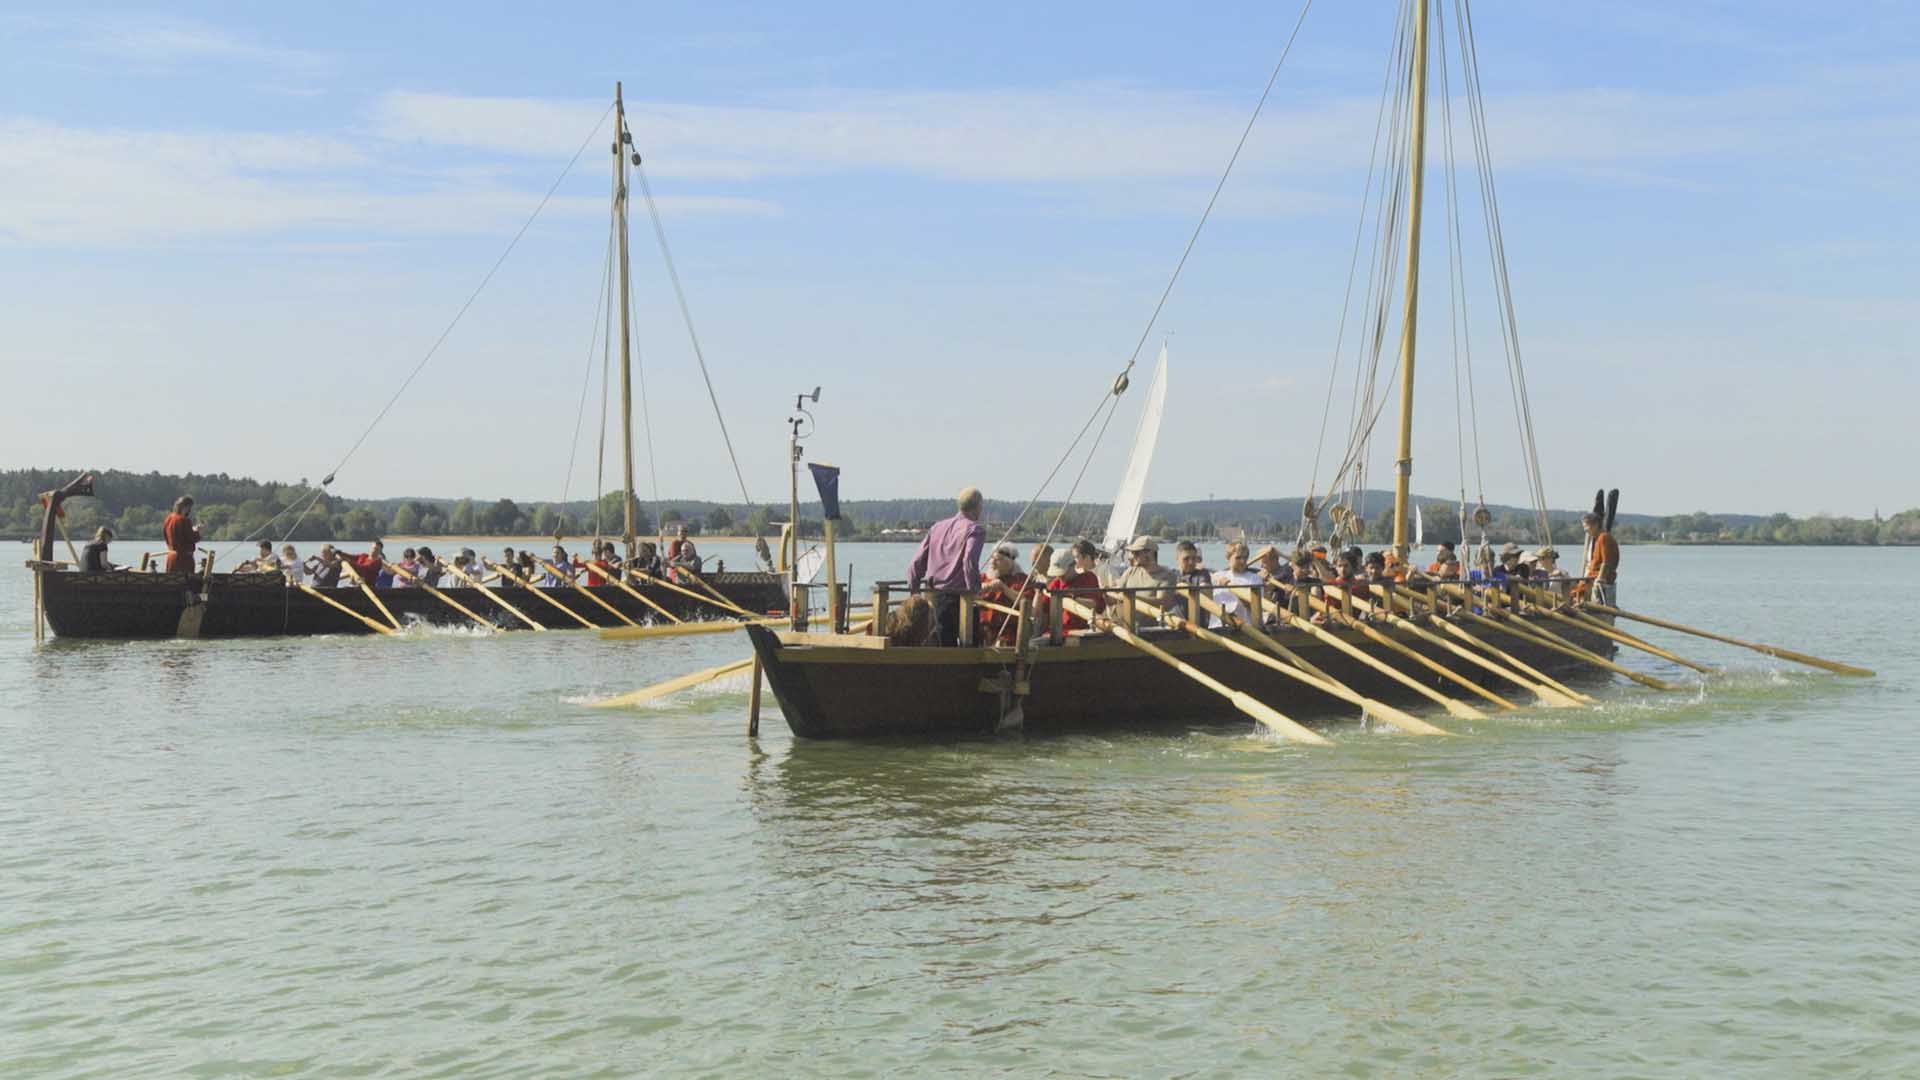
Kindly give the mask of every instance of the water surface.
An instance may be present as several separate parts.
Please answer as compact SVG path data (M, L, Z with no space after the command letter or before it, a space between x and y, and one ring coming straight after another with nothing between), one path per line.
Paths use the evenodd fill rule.
M0 1075L475 1076L1044 1074L1062 1076L1892 1076L1920 1074L1920 798L1914 779L1920 551L1628 548L1624 602L1691 623L1868 665L1879 679L1849 680L1651 629L1661 643L1728 668L1711 680L1647 657L1644 668L1690 687L1665 696L1620 681L1598 711L1530 710L1443 741L1339 726L1333 750L1297 749L1234 724L1155 734L995 740L934 746L796 744L773 712L756 744L744 738L744 678L634 711L586 710L578 702L740 656L744 643L717 637L622 645L575 633L31 645L27 574L0 579ZM901 573L908 547L843 545L859 579Z

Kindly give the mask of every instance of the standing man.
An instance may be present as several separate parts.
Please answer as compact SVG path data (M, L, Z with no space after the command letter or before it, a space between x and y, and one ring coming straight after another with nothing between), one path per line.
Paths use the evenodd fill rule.
M1158 541L1154 536L1138 536L1126 546L1130 566L1115 583L1117 589L1141 589L1139 599L1165 610L1175 598L1173 589L1179 579L1174 571L1157 563ZM1141 625L1150 625L1155 621L1141 613Z
M1590 554L1584 576L1592 581L1582 581L1574 588L1575 595L1609 606L1617 606L1617 572L1620 559L1619 545L1610 532L1605 531L1599 515L1588 511L1582 518Z
M909 575L910 590L917 591L924 580L932 592L933 615L939 644L946 646L958 643L960 596L977 593L981 586L979 561L984 542L984 530L979 521L983 505L983 496L979 488L968 486L956 496L957 514L934 524L923 539L910 566Z
M183 495L176 500L171 513L163 520L162 533L168 552L165 568L167 572L179 572L191 574L194 569L195 548L200 537L199 527L192 521L193 497Z

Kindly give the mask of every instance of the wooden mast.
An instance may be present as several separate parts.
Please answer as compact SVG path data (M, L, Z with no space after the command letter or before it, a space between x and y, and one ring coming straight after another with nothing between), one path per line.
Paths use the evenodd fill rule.
M627 154L630 139L625 122L621 84L616 81L616 138L613 149L615 161L615 226L618 234L620 333L621 413L623 444L623 537L626 559L635 557L637 546L634 481L630 335Z
M1428 0L1413 0L1417 10L1414 23L1407 262L1400 364L1401 376L1401 397L1394 505L1394 551L1404 560L1409 553L1409 500L1412 465L1412 424L1424 164L1424 148L1426 119Z

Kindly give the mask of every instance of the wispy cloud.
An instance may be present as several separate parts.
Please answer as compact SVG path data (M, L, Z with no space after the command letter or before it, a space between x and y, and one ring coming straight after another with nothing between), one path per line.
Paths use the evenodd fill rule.
M1088 185L1215 176L1244 123L1246 102L1105 84L1048 89L953 92L812 92L767 105L630 101L630 123L653 172L663 176L734 181L840 173L887 173L972 182ZM1702 93L1656 93L1600 88L1508 95L1487 102L1496 167L1576 172L1596 182L1698 188L1704 181L1683 171L1744 161L1804 159L1808 153L1855 154L1863 139L1876 143L1916 132L1920 111L1881 92L1889 73L1882 66L1807 72L1776 85ZM507 155L550 158L565 153L604 105L598 102L395 92L376 100L373 128L388 137ZM1242 172L1277 177L1324 176L1366 166L1378 102L1352 98L1268 110L1242 158Z
M447 234L493 232L523 220L545 186L530 180L519 186L500 170L422 167L373 139L258 132L159 132L72 127L34 120L0 120L0 244L122 247L249 235L280 235L310 243L316 234L347 240L366 234ZM779 213L771 201L690 193L660 199L665 212L675 215L765 216ZM549 204L546 214L559 217L604 214L605 196L562 194Z
M330 66L329 57L319 52L271 45L214 25L186 19L127 13L90 13L83 16L12 16L4 22L10 36L23 41L39 39L79 53L152 67L172 67L200 64L263 66L294 74L315 75Z

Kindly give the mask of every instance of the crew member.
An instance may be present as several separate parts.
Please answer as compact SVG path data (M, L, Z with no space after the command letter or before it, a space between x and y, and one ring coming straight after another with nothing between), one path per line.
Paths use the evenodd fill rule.
M979 592L980 586L979 557L984 544L984 530L979 522L984 500L980 489L969 486L956 495L956 514L933 525L923 539L909 567L909 589L917 593L923 581L931 589L937 638L941 645L951 646L958 642L960 596Z
M83 547L80 570L89 573L102 573L122 569L109 561L107 557L108 547L115 534L109 527L101 526L97 530L93 541Z
M1590 581L1582 581L1575 588L1575 594L1608 606L1617 606L1617 573L1620 560L1619 545L1597 514L1588 511L1581 519L1586 533L1589 559L1584 576Z
M170 513L163 521L162 532L168 551L165 569L169 572L191 573L194 567L195 548L200 537L199 527L192 520L194 501L192 497L183 495L176 500Z

